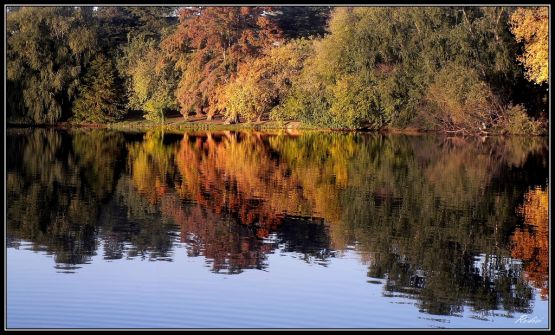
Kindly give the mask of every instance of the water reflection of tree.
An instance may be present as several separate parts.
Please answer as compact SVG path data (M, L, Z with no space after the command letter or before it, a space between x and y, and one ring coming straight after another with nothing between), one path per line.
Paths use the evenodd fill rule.
M152 131L134 141L126 134L97 131L60 132L47 130L13 132L8 143L8 187L8 232L10 243L17 245L17 238L29 240L55 254L57 262L75 264L86 262L96 252L98 238L104 241L104 257L111 259L139 256L171 261L175 241L184 242L189 256L204 256L210 263L214 272L239 273L245 269L269 267L267 255L277 249L302 253L306 260L325 264L334 251L355 244L369 267L368 276L384 279L384 294L391 296L406 295L417 297L420 309L433 314L459 314L465 304L479 311L503 308L509 311L529 311L532 291L526 280L541 288L545 287L547 268L546 254L547 217L542 210L534 210L537 196L529 192L523 203L522 196L529 186L544 184L547 173L547 144L541 139L475 139L393 136L351 133L311 133L295 136L224 132L172 135ZM515 213L516 207L525 219L524 227ZM510 257L525 259L524 269Z
M267 267L266 260L266 255L277 247L273 244L267 244L257 237L254 227L238 223L237 220L226 214L217 214L210 209L197 204L184 207L178 197L167 197L162 202L162 212L167 216L172 218L175 223L179 225L181 234L181 242L185 243L188 255L192 257L203 256L211 264L213 272L220 273L235 274L240 273L245 269L263 269Z
M113 183L118 155L114 150L123 140L120 134L109 132L76 132L72 133L43 129L20 129L11 131L7 147L7 195L8 199L7 222L8 234L15 238L33 241L33 250L43 249L54 255L56 263L78 264L87 262L96 251L96 220L99 210L99 206L113 190Z
M524 226L517 228L511 239L511 253L513 257L521 259L525 262L524 268L526 279L531 282L533 286L540 289L540 294L543 299L547 299L549 291L548 283L549 267L549 233L548 210L548 194L547 187L540 187L529 190L525 193L523 204L517 208L518 213L524 217Z
M177 228L170 218L160 216L158 207L152 203L151 199L138 191L129 177L124 175L119 180L112 200L104 206L98 221L100 228L100 236L104 243L104 259L132 258L137 257L152 260L171 260L173 251L174 243L177 239Z
M225 132L193 135L185 134L175 154L175 164L180 175L169 183L167 191L159 203L162 215L169 217L180 226L182 242L186 242L189 256L203 255L211 263L214 272L239 273L244 269L253 268L261 269L265 267L266 255L277 248L277 243L282 243L286 251L302 252L307 260L313 259L323 263L331 254L327 248L325 227L302 217L292 218L291 214L310 213L309 205L298 189L299 181L287 177L287 166L280 165L275 153L271 152L267 142L267 136L259 133L247 134ZM143 171L157 171L168 164L150 161L154 166ZM296 234L301 231L309 234L310 238L304 238L302 244ZM278 242L263 240L278 231ZM290 228L290 222L296 222L297 230ZM168 175L169 171L164 171L162 175Z
M514 209L525 185L533 181L518 176L537 175L546 175L546 162L537 166L526 166L527 173L517 172L528 161L527 157L536 152L545 155L546 143L541 139L503 139L499 138L477 139L422 137L386 137L378 135L340 134L325 136L313 134L304 136L294 141L281 137L273 139L272 146L292 169L292 175L303 181L304 193L316 194L323 189L328 196L328 201L316 201L325 207L319 210L329 222L333 245L340 248L355 242L369 265L369 276L385 279L385 295L410 295L418 297L420 308L432 314L452 314L461 312L463 305L471 304L475 310L493 310L501 307L510 311L528 311L531 291L524 281L519 265L510 259L509 236L518 222ZM314 179L314 168L322 173ZM485 260L480 264L477 260L481 257Z
M462 305L469 304L476 310L491 310L501 307L510 311L528 311L531 294L530 289L523 281L520 271L511 266L507 245L509 232L513 230L518 221L512 212L518 202L519 192L514 180L509 183L490 183L498 172L509 165L522 163L513 159L517 156L507 152L515 147L506 148L508 143L467 143L463 145L446 142L435 143L422 139L412 140L410 146L396 149L396 154L389 159L382 155L380 163L374 165L376 178L367 178L368 189L357 187L357 194L375 201L361 200L359 210L345 212L347 216L341 221L351 223L356 239L361 242L361 249L377 252L383 255L370 266L369 275L386 274L386 292L402 292L406 290L418 294L420 308L432 314L451 314L462 309ZM485 253L484 269L479 269L475 259ZM394 176L382 180L379 176L388 171L396 171ZM406 149L410 153L404 161L397 159ZM374 274L374 267L382 269ZM369 203L370 207L364 210L363 206ZM375 192L384 189L388 192Z
M311 213L310 208L306 206L307 201L298 187L301 182L287 176L287 167L276 160L275 153L271 152L262 134L229 133L201 134L197 136L185 135L181 142L176 158L176 164L182 177L175 187L182 198L191 199L205 207L209 207L217 214L227 212L245 225L257 224L262 226L258 231L259 237L266 237L268 233L276 228L280 221L280 214Z

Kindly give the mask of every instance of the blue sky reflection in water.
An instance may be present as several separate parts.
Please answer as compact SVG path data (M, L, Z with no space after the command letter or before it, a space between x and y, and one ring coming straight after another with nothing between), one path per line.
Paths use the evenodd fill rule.
M447 139L436 136L386 136L374 134L340 134L310 133L295 135L248 132L164 134L74 130L68 131L15 129L8 132L7 181L7 328L56 327L116 328L263 327L427 328L431 327L476 328L547 328L548 320L547 264L544 259L543 197L547 194L547 141L543 139Z

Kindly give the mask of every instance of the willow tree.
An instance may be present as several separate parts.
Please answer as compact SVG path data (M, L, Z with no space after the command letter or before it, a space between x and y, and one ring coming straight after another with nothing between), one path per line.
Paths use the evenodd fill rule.
M293 85L293 92L281 107L282 116L332 128L373 128L417 126L424 128L437 127L423 121L422 113L427 113L424 103L432 97L458 102L452 106L460 106L459 102L470 101L474 104L484 99L454 89L442 94L429 94L430 85L439 82L446 82L454 85L460 82L456 76L466 72L476 72L470 87L483 86L483 92L490 91L499 102L491 112L497 114L509 103L515 91L515 83L521 74L515 60L517 44L507 27L511 9L504 7L406 7L402 8L382 7L343 7L334 9L328 27L330 33L315 43L315 54L307 60L302 74ZM494 126L496 115L486 115L483 119L487 127ZM485 111L492 105L491 101L486 101L478 106ZM455 73L441 71L452 66L462 70Z
M7 30L7 84L8 88L7 115L9 121L31 123L54 123L68 116L85 68L89 63L92 56L97 50L97 38L96 29L92 15L92 7L23 7L8 11L6 24Z

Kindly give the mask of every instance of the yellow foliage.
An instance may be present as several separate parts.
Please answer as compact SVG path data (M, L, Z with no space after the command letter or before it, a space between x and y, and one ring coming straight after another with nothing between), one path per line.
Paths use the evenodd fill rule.
M437 129L450 132L469 133L478 133L482 131L487 131L498 124L503 112L500 98L494 92L491 86L485 81L481 79L479 72L475 69L452 62L448 64L440 71L436 75L433 82L428 86L425 98L425 107L422 111L422 117Z
M159 131L153 131L146 134L142 143L138 144L131 144L129 147L129 163L133 184L139 193L143 195L152 203L155 203L167 192L165 176L171 170L172 154L173 148L169 147L163 145L163 133Z
M535 225L540 227L547 227L548 223L548 194L547 190L543 190L539 188L529 191L525 196L525 200L524 205L519 208L518 212L522 214L527 224Z
M292 81L299 75L304 62L312 47L312 43L307 40L294 40L277 47L266 48L264 55L258 58L251 58L243 62L238 69L237 77L224 87L223 94L219 99L221 110L225 110L226 117L233 118L240 116L248 120L254 120L261 117L282 101L289 92Z
M547 82L549 78L548 69L549 43L548 34L548 26L549 22L548 15L548 7L519 8L511 15L511 30L518 42L523 42L525 49L524 54L517 59L523 64L527 71L526 75L530 80L540 84Z

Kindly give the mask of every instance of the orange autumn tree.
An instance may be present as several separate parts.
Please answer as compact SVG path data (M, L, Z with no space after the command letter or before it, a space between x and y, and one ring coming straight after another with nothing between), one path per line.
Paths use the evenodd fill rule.
M276 22L267 14L271 8L265 7L187 7L179 10L179 24L175 32L162 41L162 47L168 55L176 61L176 68L183 73L175 94L183 116L187 118L190 112L200 115L205 114L208 120L223 110L220 100L226 85L235 77L240 62L259 56L263 50L281 39L282 33ZM238 116L234 119L227 119L231 123L238 122Z
M512 237L512 256L521 259L525 262L524 270L529 281L536 287L540 289L540 294L543 299L547 299L548 294L549 254L549 245L548 194L547 187L529 190L525 195L523 204L517 208L517 212L524 217L524 223L530 227L518 228Z
M304 39L290 41L279 46L265 50L265 54L257 58L253 58L240 64L235 80L226 86L225 94L220 101L225 107L225 117L236 120L238 116L250 121L256 120L260 121L263 115L268 113L285 99L289 93L293 82L300 74L305 60L312 51L312 41Z

